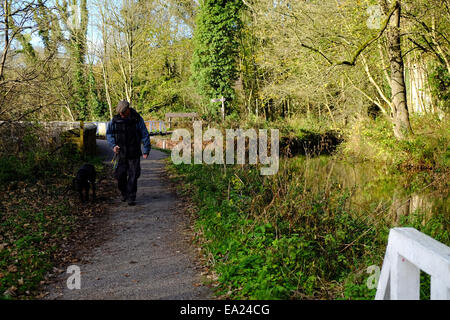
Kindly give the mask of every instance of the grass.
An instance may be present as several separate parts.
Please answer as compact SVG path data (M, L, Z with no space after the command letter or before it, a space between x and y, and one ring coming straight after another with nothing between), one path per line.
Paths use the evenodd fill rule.
M343 157L352 161L367 161L381 163L387 163L403 171L412 170L418 171L423 170L443 170L449 167L450 163L450 129L448 123L445 118L441 120L435 115L431 114L423 115L412 114L410 119L414 134L406 140L398 141L394 136L392 130L392 126L385 118L379 118L375 121L370 119L363 119L354 123L351 128L347 129L345 133L345 141L338 151Z
M360 257L366 255L374 244L373 238L384 240L385 236L378 238L374 235L379 231L370 229L371 224L358 217L354 217L344 209L347 197L345 193L338 195L337 191L332 198L322 195L312 195L306 199L302 199L296 185L284 185L282 178L262 179L255 169L246 170L228 167L225 173L220 167L179 165L174 167L185 183L185 188L193 198L198 207L196 226L202 238L202 243L207 255L212 256L213 266L219 275L219 287L218 294L231 299L268 299L311 298L335 298L341 281L351 270ZM284 166L282 175L290 174L288 169ZM368 237L358 237L364 233ZM348 243L353 244L346 249Z
M376 290L368 288L367 281L370 276L367 272L367 267L375 265L381 267L390 227L397 226L411 226L450 246L450 217L445 213L429 217L420 212L413 212L394 223L385 210L390 204L371 203L368 195L368 205L363 208L356 208L352 202L353 189L345 188L335 181L331 181L326 188L320 189L309 183L305 171L305 162L295 159L282 159L278 175L264 177L260 176L258 168L249 166L168 165L197 208L195 222L198 238L210 265L218 276L217 296L228 299L373 299ZM448 174L437 169L436 173L420 172L412 178L399 172L386 171L366 192L389 192L394 185L402 185L410 193L421 190L431 181L441 180L439 188L444 190L449 186L446 178ZM415 154L423 159L417 150L405 155L404 162ZM422 298L427 298L427 281L425 277ZM405 147L387 144L384 148L398 148L397 153ZM433 165L442 166L441 155L434 160Z
M85 223L97 215L102 214L105 205L101 200L86 206L80 205L77 195L70 190L71 182L77 169L82 163L87 162L94 164L98 172L97 181L107 176L109 171L98 158L85 159L69 145L65 146L56 153L51 153L35 144L29 151L19 154L0 157L0 299L31 299L35 297L40 297L40 289L45 280L46 274L52 271L53 267L68 259L67 254L63 252L62 245L68 243L84 227ZM102 194L103 187L98 185L98 194ZM33 143L33 137L27 137Z
M167 154L171 154L171 150L167 149L163 149L155 146L153 145L151 146L152 150L157 150Z
M39 201L34 203L45 208L40 210L30 209L27 201L20 201L3 212L0 227L2 238L2 243L0 253L0 291L5 298L31 296L38 288L45 275L53 267L52 254L56 252L58 241L68 237L76 221L75 217L71 215L70 206L61 201L49 205Z

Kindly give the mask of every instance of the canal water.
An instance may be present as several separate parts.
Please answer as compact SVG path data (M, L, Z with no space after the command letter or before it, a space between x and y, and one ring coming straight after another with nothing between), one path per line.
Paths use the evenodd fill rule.
M429 172L402 172L394 171L385 165L378 165L370 162L360 163L350 163L327 156L308 158L301 155L288 160L290 166L295 168L294 171L301 172L303 176L304 189L314 193L326 192L333 186L335 191L337 187L348 194L349 198L348 205L352 212L378 214L388 218L393 225L400 223L402 217L413 213L423 215L424 220L438 214L449 216L449 196L448 181L445 181L445 175L436 175Z

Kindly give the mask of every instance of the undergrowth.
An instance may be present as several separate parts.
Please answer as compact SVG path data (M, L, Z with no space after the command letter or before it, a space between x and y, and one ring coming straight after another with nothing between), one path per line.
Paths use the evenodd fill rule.
M262 177L256 167L241 166L171 165L171 169L178 177L186 193L190 195L197 207L196 226L201 244L219 278L218 295L224 298L243 299L373 299L376 289L367 287L367 268L372 265L381 266L387 241L389 229L393 224L387 217L371 215L369 210L365 212L355 212L349 200L352 190L341 187L338 183L333 183L326 189L319 192L314 191L304 184L303 173L294 161L282 160L278 175ZM446 244L450 244L449 234L450 218L445 215L431 218L425 223L420 215L411 214L397 225L412 226L432 236Z
M40 145L36 134L32 132L25 136L26 145L23 151L14 155L7 155L3 154L0 158L0 299L30 299L34 297L41 297L39 292L47 273L51 271L61 260L66 258L61 246L69 241L75 231L82 229L83 223L95 215L101 214L104 206L100 200L87 206L80 205L77 194L71 190L72 180L78 168L82 163L87 162L94 164L98 172L97 181L108 174L108 170L98 158L85 158L70 145L65 145L56 152L52 152ZM97 186L97 194L101 195L103 190L102 186Z
M450 129L446 118L440 119L437 115L431 114L422 115L412 114L410 119L414 134L406 139L400 141L394 137L391 123L384 118L380 117L375 120L366 118L359 121L355 121L351 128L346 130L345 141L337 151L345 158L354 161L368 161L380 163L387 163L403 171L412 170L416 171L425 170L442 170L449 167L450 163Z

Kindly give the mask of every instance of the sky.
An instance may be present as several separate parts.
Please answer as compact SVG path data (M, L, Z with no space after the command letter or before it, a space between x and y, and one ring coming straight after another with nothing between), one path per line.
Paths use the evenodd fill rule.
M99 14L96 6L94 1L88 0L87 2L89 14L88 26L87 37L89 43L98 43L101 38L101 36L98 30L95 25ZM42 41L37 32L32 35L31 44L35 47L42 47L43 45ZM55 6L55 0L48 0L48 6ZM119 1L117 0L110 0L113 1Z
M101 43L101 31L98 29L97 24L100 18L100 16L96 0L87 0L88 9L89 15L87 35L88 47L88 54L94 52L93 48L98 47ZM31 43L34 47L42 47L43 45L42 41L36 31L32 36ZM180 33L180 37L191 37L191 31L187 28L181 28ZM48 0L48 6L54 6L56 0ZM123 0L108 0L113 3L120 4ZM87 59L92 61L94 59L92 56Z

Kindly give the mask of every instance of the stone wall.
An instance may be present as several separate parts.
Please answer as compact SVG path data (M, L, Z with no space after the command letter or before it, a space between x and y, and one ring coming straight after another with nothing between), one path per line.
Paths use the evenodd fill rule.
M81 152L92 156L96 154L96 140L97 126L91 123L87 123L82 126L80 122L66 122L62 121L36 122L26 121L8 122L0 121L0 151L12 154L27 151L21 148L23 139L27 131L26 129L31 127L40 128L36 132L39 136L39 143L50 148L55 148L67 142L68 139L75 143Z

